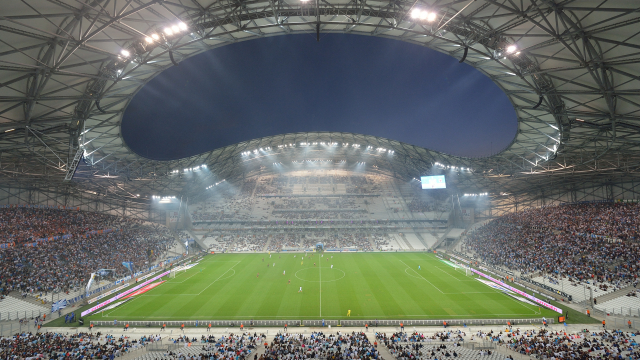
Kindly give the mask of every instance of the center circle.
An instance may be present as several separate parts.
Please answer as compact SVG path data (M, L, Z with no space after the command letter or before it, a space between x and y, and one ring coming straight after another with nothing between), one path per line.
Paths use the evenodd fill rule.
M298 270L295 274L295 277L302 281L309 282L332 282L337 281L345 277L346 273L339 269L333 268L306 268Z

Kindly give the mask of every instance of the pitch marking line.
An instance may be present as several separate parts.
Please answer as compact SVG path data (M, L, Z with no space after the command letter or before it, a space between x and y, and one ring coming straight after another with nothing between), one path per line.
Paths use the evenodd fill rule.
M119 310L120 306L133 302L135 299L136 301L136 297L132 297L134 298L130 300L126 302L126 303L119 306L115 308L108 310L109 312L105 315L103 311L102 313L102 317L107 317L111 315L111 314L117 310Z
M470 294L492 294L496 293L494 291L484 292L466 292L462 291L464 292L447 293L443 293L443 294L447 295L451 295ZM406 268L405 271L406 274L412 277L419 279L421 279L420 277L412 275L406 271L409 270L413 270L409 268Z
M433 266L442 272L453 278L458 281L462 281L456 277L452 275L448 272L444 270L437 266Z
M450 270L452 268L444 268L436 266L433 267L437 268L442 271L455 278L459 281L464 282L472 282L476 280L474 279L466 279L468 278L465 274L465 278L464 279L460 279L453 274L458 275L458 272L450 273L446 270ZM452 271L456 271L455 269Z
M183 293L175 294L149 294L145 293L137 296L165 296L165 297L169 295L172 296L196 296L200 294L187 294ZM231 270L234 272L230 275L215 281L225 280L235 275L236 273L234 269ZM228 273L228 272L229 271L225 272Z
M318 266L319 272L319 293L320 311L319 309L320 315L318 316L322 317L322 293L321 295L322 290L321 265L322 263L320 255L318 258L319 268Z
M445 293L437 287L428 280L421 275L419 274L405 263L404 261L400 260L398 261L402 262L406 267L407 265L407 269L410 269L419 276L420 276L420 278L424 280L434 287L435 288L440 292L443 294ZM406 274L406 270L405 268L405 272ZM408 272L407 275L409 275Z
M535 307L534 309L530 308L530 306L538 306L534 304L527 304L514 298L514 297L510 296L503 291L494 288L486 284L485 285L494 292L492 293L498 293L504 296L522 306L526 309L534 312L534 314L541 314L541 312L536 311Z
M235 265L234 265L226 271L215 280L212 282L199 293L196 295L200 295L207 289L212 285L219 280L226 274L230 271L234 271L234 275L236 270L232 269L240 263L240 261L237 261Z
M402 316L411 317L407 320L412 320L416 318L431 318L442 319L448 317L465 317L488 316L524 316L530 319L532 315L537 315L541 313L530 314L532 313L520 314L516 314L512 313L508 314L501 314L491 313L489 314L461 314L453 315L449 314L419 315L413 315L407 314ZM279 316L252 316L241 316L216 319L217 320L233 320L237 319L244 320L251 317L256 319L265 318L263 319L285 318L285 319L289 318L317 320L322 320L312 316L299 316L295 315ZM142 317L145 319L163 319L169 321L176 321L166 317L166 316L156 316L152 317ZM201 320L202 316L198 317L184 317L176 318L177 320L196 319ZM324 316L324 318L330 318L345 319L345 316L335 315L337 316ZM364 316L353 315L352 318L358 318L371 319L371 316L362 315ZM506 319L497 319L493 318L481 319L470 318L473 320L508 320ZM398 318L394 318L392 319L378 319L381 320L398 320Z
M171 283L176 284L183 283L188 280L195 275L199 273L200 272L195 272L195 273L179 282L172 281ZM176 274L177 276L180 274ZM190 269L189 269L187 270L192 270ZM186 274L186 271L185 272Z

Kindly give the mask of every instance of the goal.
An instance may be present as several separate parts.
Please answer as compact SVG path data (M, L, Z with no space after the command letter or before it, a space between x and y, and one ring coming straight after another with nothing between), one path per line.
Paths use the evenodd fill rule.
M473 276L473 272L470 271L468 267L464 267L460 266L455 268L456 271L464 273L467 276Z
M170 270L169 278L175 278L176 276L177 275L186 271L187 269L182 267L178 267Z

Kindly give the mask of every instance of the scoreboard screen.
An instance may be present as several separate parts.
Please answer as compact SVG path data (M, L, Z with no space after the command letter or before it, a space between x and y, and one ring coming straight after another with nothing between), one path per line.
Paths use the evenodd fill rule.
M423 176L421 177L422 189L445 189L446 187L445 175L438 175L436 176Z

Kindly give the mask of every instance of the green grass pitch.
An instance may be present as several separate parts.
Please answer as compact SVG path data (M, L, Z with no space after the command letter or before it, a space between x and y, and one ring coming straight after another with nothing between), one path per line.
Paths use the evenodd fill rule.
M551 317L558 316L554 312L518 301L470 277L448 265L430 253L332 253L316 254L273 253L269 254L219 254L206 256L194 267L178 274L165 283L117 308L88 316L88 320L188 320L281 319L346 319L347 311L351 309L351 319L470 319Z

